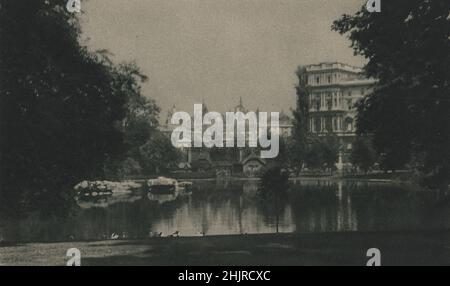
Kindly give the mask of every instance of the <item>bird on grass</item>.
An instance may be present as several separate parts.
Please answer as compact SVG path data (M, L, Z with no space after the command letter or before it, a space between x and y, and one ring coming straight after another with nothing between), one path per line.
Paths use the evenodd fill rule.
M179 237L180 232L178 230L176 231L172 234L168 237Z

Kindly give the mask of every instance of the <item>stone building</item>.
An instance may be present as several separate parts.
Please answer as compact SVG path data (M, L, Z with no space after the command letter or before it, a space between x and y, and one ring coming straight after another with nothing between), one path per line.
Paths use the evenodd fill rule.
M258 172L254 171L253 165L258 165L258 168L265 164L265 160L253 160L253 156L249 161L249 155L256 151L249 147L241 148L236 147L232 148L178 147L183 157L181 160L186 163L185 165L191 166L193 170L215 169L217 174L226 175L230 175L240 173L250 176L255 176ZM286 138L291 136L293 124L291 118L281 110L279 117L279 128L280 136ZM170 138L175 126L170 123L172 115L177 111L175 105L168 111L166 121L160 126L160 130ZM241 98L238 104L231 109L232 112L241 112L245 114L250 111L245 107ZM204 114L208 112L206 104L203 102ZM245 137L248 141L248 125L247 124ZM254 112L258 115L259 108ZM268 121L270 129L270 116ZM234 133L236 138L237 132ZM204 129L208 126L204 126ZM226 138L224 133L224 139ZM244 173L244 167L246 171Z
M356 127L355 123L357 111L355 105L357 101L372 91L374 85L377 81L365 77L361 68L356 67L341 63L335 62L331 63L322 63L310 65L306 67L306 80L310 91L309 96L309 129L310 135L327 136L334 135L338 136L341 147L340 158L338 164L339 169L349 160L349 156L355 136Z
M266 160L262 159L258 156L253 153L249 155L241 162L243 170L243 174L247 177L258 177L262 175L262 171L264 167L266 164Z

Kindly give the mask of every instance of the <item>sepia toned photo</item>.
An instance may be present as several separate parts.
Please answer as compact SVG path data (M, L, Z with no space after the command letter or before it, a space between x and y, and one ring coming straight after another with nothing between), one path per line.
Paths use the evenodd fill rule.
M0 266L331 266L450 265L450 0L43 0L0 0ZM270 270L229 273L196 273L182 270L174 279L208 282L220 281L271 280Z

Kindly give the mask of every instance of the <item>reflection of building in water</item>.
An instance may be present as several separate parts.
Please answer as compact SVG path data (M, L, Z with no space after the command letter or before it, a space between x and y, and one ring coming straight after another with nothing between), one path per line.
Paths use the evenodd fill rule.
M255 180L247 180L243 182L243 195L248 196L256 196L259 188L259 182Z
M371 92L376 81L375 80L364 77L362 69L341 63L334 62L332 63L321 63L307 66L305 79L309 88L309 129L310 135L326 136L332 134L338 136L341 146L343 162L348 162L348 155L352 147L352 143L356 135L355 132L356 128L355 124L356 112L355 103L360 99Z
M162 218L152 224L152 231L156 232L171 233L177 230L184 236L220 235L231 234L275 233L277 229L275 215L262 209L256 197L257 185L256 181L237 182L227 186L228 190L223 188L225 185L224 181L219 183L215 182L203 183L203 187L211 190L212 194L207 195L210 199L216 195L215 199L200 200L193 195L191 200L187 200L181 205L173 209L171 215ZM291 232L295 231L295 225L292 223L293 219L293 211L289 205L285 205L279 213L278 224L279 232Z
M142 195L138 193L134 193L130 194L125 193L123 194L112 194L92 196L76 196L75 199L80 208L86 209L93 208L106 208L114 204L123 203L131 203L140 200L142 197Z
M247 158L242 161L243 171L244 175L248 177L257 177L261 175L264 166L265 166L266 162L265 160L260 158L258 155L254 154L250 154Z
M175 201L178 197L178 192L163 194L156 194L149 192L148 191L147 196L150 201L154 201L160 203L158 204L162 204L168 202Z
M314 189L319 188L318 192L306 192L307 196L302 198L306 203L301 202L300 206L294 206L298 213L296 216L296 227L299 232L317 232L350 231L354 231L358 230L358 223L357 214L354 208L350 191L344 189L343 181L316 181L315 180L298 183L308 189L312 188ZM320 200L314 200L310 202L309 199L316 196L320 191Z
M242 135L246 140L246 147L223 148L189 147L179 147L184 155L180 168L186 169L186 166L195 171L214 171L217 177L226 177L235 174L244 174L250 177L254 177L259 173L261 166L266 164L266 160L254 160L254 154L259 155L260 150L257 148L249 148L249 130L247 121L244 135ZM279 133L282 138L288 138L291 134L293 125L292 118L283 112L279 112ZM170 138L174 129L179 125L171 125L171 119L174 113L177 112L175 104L172 109L168 112L167 117L160 129ZM229 112L241 112L245 114L250 111L245 107L241 98L238 104ZM234 138L235 144L238 136L238 131L235 126ZM205 103L203 103L203 113L209 112ZM226 144L226 128L224 128L224 147ZM209 125L203 125L202 129L204 132ZM268 122L269 131L271 121L269 115ZM226 113L222 113L222 119L226 117ZM258 115L259 111L258 109L254 112ZM202 136L201 133L196 136ZM196 135L193 134L192 139Z
M343 191L343 182L338 180L337 184L338 190L337 188L336 194L338 199L337 216L336 221L337 219L336 231L357 231L358 227L357 221L357 217L352 205L352 200L349 192Z

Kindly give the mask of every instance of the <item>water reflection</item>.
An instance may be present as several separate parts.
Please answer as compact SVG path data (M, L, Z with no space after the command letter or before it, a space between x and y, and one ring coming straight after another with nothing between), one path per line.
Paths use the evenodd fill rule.
M97 207L102 208L106 208L114 204L123 202L124 203L131 203L140 200L143 196L141 192L137 192L129 194L111 194L92 196L82 196L76 198L77 205L81 208L85 209Z
M219 180L215 181L195 181L190 194L179 194L168 197L149 195L142 189L129 194L111 195L78 198L77 202L80 207L74 217L45 219L37 215L19 220L0 220L0 233L6 241L59 241L109 239L113 233L118 234L119 238L145 238L157 233L166 236L178 231L183 236L259 233L290 232L363 231L383 230L446 229L450 226L450 193L443 191L418 191L406 186L350 181L313 180L292 181L287 195L280 199L277 208L269 201L262 201L258 194L258 181L252 180L242 181Z

